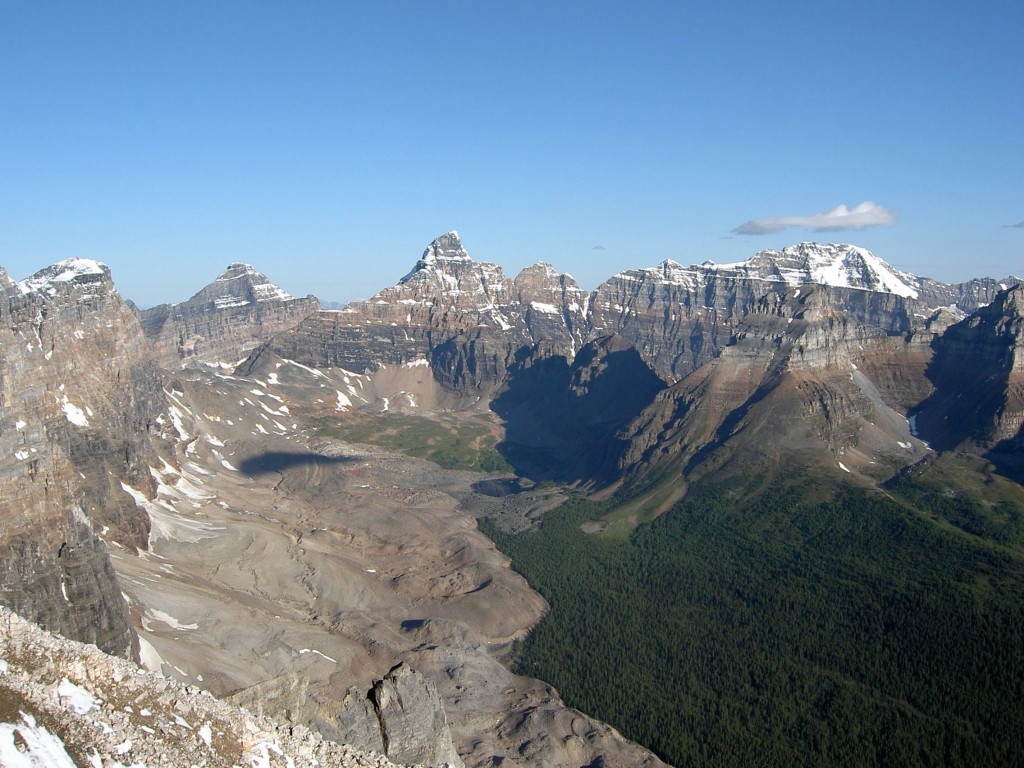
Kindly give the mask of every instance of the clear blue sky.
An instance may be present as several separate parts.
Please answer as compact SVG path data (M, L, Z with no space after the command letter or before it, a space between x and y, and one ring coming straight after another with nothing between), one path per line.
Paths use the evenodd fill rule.
M109 263L121 293L143 305L186 299L233 260L249 261L294 294L344 301L367 297L404 276L433 237L456 227L474 259L498 262L510 275L538 260L548 261L591 288L618 271L661 262L736 261L763 249L808 240L858 243L900 268L946 280L1024 273L1024 225L1024 186L1024 4L1017 2L615 2L121 2L51 2L0 0L0 262L16 280L67 256L90 257ZM841 221L813 215L871 201L864 216L841 219L864 228L819 232L812 227Z

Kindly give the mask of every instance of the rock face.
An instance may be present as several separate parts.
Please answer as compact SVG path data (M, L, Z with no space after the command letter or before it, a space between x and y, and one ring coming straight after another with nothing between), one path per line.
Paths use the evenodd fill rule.
M150 520L121 488L124 482L151 496L156 490L148 467L156 461L151 441L160 436L166 404L157 368L148 355L144 337L134 312L115 290L106 266L90 260L68 260L55 265L16 285L4 275L0 287L0 496L4 501L0 529L0 601L47 628L121 655L134 655L137 647L118 584L100 537L131 549L146 547Z
M710 360L731 341L733 330L765 294L810 285L824 285L831 289L838 305L857 315L862 320L892 331L905 331L919 324L941 306L953 306L959 311L971 312L1000 290L994 280L979 280L960 285L948 285L915 277L891 267L869 251L850 245L804 243L777 251L762 251L743 263L719 265L709 262L688 268L668 260L658 267L622 272L599 286L592 299L591 333L616 331L637 348L648 364L667 381L677 381Z
M569 275L558 275L549 265L538 264L524 270L515 280L510 280L496 264L473 261L463 247L457 232L452 231L433 240L411 272L395 286L385 289L368 301L355 302L338 312L321 312L309 318L292 332L280 334L246 362L245 371L259 365L259 355L272 355L318 367L337 367L360 373L387 365L398 365L428 359L439 383L474 397L489 396L500 386L519 349L544 341L553 349L571 357L580 346L586 330L586 295Z
M430 362L435 378L448 389L487 398L497 394L522 356L561 355L570 361L586 342L615 333L625 339L664 382L675 382L716 357L732 341L734 330L768 292L781 293L810 283L831 288L837 303L860 320L893 333L921 328L940 306L963 316L993 299L1001 284L988 278L952 286L898 271L867 250L851 245L804 243L776 251L763 251L743 262L721 265L710 263L686 267L669 260L654 268L627 270L602 283L591 295L583 291L570 276L557 273L549 264L534 264L510 281L496 264L472 261L455 231L436 238L406 277L367 301L354 303L339 312L322 312L312 316L292 332L277 336L262 352L316 366L335 366L358 372L425 359ZM259 363L251 358L247 370Z
M982 448L993 448L998 445L1003 453L1019 453L1024 423L1024 288L1019 284L998 294L993 302L962 321L949 327L933 344L934 356L926 372L936 391L916 409L916 420L922 435L938 449L951 449L967 441Z
M618 438L617 431L635 417L665 385L643 361L637 351L621 337L613 334L585 344L571 362L561 355L539 346L532 349L533 354L520 355L508 373L506 386L490 405L506 424L505 440L498 449L522 474L535 480L552 479L591 486L607 484L626 444Z
M143 671L131 663L104 654L96 648L52 635L0 607L0 763L7 765L171 765L178 766L201 765L222 767L252 765L274 768L317 765L344 768L389 768L393 764L379 755L327 741L303 728L284 727L218 700L198 688Z
M872 465L893 469L922 457L926 447L912 436L905 417L891 407L880 389L860 368L884 368L878 359L888 359L910 343L897 331L906 313L898 296L863 291L851 305L848 289L807 286L781 293L770 292L755 302L717 357L660 394L622 433L629 444L620 461L620 470L633 484L641 487L726 470L727 466L768 468L787 457L849 471Z
M238 361L247 352L279 332L293 327L320 308L315 297L294 298L248 264L232 263L223 273L187 301L179 304L167 304L140 311L140 316L144 332L160 364L171 371L188 363L205 362L213 363Z
M455 751L442 704L432 683L403 663L392 669L385 678L377 682L370 694L380 726L385 753L389 758L403 763L431 765L440 768L463 768L464 764Z
M441 699L432 682L403 662L391 669L384 678L376 681L368 694L352 688L343 701L338 716L339 733L346 734L346 740L361 748L382 753L397 762L452 768L464 768L464 763L455 750Z

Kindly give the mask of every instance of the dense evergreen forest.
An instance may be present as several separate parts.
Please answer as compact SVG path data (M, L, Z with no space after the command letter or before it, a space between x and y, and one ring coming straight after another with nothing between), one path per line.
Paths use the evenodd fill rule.
M627 541L583 533L581 525L611 512L614 505L575 499L545 516L540 530L509 536L484 519L481 526L552 605L551 612L518 651L517 670L554 683L568 703L611 723L676 766L1003 766L1024 764L1024 564L1020 511L935 493L908 477L882 491L843 486L824 493L810 480L789 479L750 499L722 486L703 484L655 522L638 527Z

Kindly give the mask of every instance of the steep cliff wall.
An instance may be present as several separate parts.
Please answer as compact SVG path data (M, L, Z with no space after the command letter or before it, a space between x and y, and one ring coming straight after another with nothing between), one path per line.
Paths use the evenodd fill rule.
M137 647L118 585L100 537L132 549L146 546L150 522L121 488L122 481L152 494L155 490L148 466L156 462L150 440L160 433L166 405L158 370L150 358L135 312L115 291L107 267L86 259L61 262L18 284L5 278L0 285L0 493L4 504L0 516L0 601L45 627L121 655L132 655Z
M319 303L314 297L294 298L247 264L233 263L211 283L185 302L178 304L167 304L140 311L142 326L156 358L165 368L172 370L186 364L200 362L236 362L250 350L265 342L275 334L294 327L305 318L319 310Z
M967 441L983 448L990 448L1000 443L1008 450L1019 445L1024 424L1024 286L1016 285L998 294L993 302L957 324L951 326L933 342L934 356L925 373L936 391L916 408L916 421L923 436L939 449L953 448Z

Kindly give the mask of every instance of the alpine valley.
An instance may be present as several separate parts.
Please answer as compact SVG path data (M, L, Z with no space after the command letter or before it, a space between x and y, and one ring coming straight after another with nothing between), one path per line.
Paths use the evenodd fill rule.
M294 298L247 264L234 263L186 302L140 310L120 296L105 265L86 259L65 260L17 283L0 269L0 599L0 616L0 761L97 766L147 765L720 766L1020 765L1024 755L1024 287L1014 276L949 285L903 272L856 245L804 243L731 264L662 265L615 274L591 293L543 262L509 278L498 265L472 260L454 231L434 239L407 275L368 300L326 311L314 297Z

